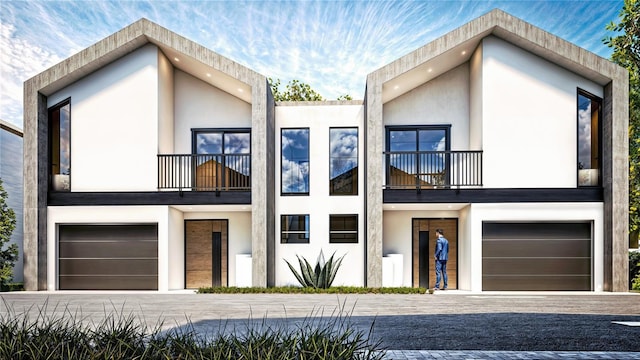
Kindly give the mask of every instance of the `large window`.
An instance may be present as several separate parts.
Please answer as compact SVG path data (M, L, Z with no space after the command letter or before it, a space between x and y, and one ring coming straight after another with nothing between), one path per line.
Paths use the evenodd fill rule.
M578 127L578 186L598 186L600 183L600 173L601 165L600 152L601 154L600 140L601 106L602 100L586 92L578 90Z
M281 243L309 243L309 215L281 215Z
M449 158L446 152L450 150L450 142L449 138L450 128L449 124L440 126L417 126L387 127L387 186L402 188L411 188L417 185L424 186L436 186L448 184L448 176Z
M358 128L330 128L330 195L358 195Z
M70 98L60 103L49 109L49 160L50 168L51 188L55 191L70 191L70 102Z
M358 214L353 215L330 215L330 224L329 237L330 243L358 243Z
M195 169L195 188L199 190L226 189L250 189L250 172L251 168L250 151L250 129L192 129L192 151L194 155Z
M281 129L281 193L284 195L309 195L309 128Z

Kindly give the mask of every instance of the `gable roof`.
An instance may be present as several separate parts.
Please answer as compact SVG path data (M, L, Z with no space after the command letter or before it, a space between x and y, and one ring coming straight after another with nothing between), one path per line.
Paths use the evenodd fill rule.
M387 102L468 61L483 38L492 35L504 40L564 68L604 86L615 78L626 76L626 70L612 62L498 9L494 9L485 15L481 16L369 74L366 84L382 83L382 103Z
M55 92L149 43L156 45L165 55L174 67L227 92L251 104L251 87L256 78L267 81L265 77L211 50L146 19L143 18L40 73L25 82L25 88L34 88L46 96Z

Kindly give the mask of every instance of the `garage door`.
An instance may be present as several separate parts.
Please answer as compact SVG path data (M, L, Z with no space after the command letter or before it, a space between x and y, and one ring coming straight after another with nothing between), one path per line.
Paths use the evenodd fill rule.
M158 262L157 258L158 250L157 240L158 236L157 224L140 224L136 225L59 225L59 289L64 290L157 290L158 276Z
M483 290L584 290L588 291L592 290L591 263L591 223L505 223L483 222Z

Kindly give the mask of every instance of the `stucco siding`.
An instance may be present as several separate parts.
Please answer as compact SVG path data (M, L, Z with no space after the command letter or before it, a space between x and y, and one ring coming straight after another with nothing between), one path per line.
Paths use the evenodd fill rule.
M484 187L493 188L532 188L575 187L577 182L577 88L585 90L599 97L603 97L603 87L495 37L488 37L483 40L482 98L483 174Z
M71 191L155 191L157 184L158 114L158 49L153 45L147 45L47 97L49 107L69 98L71 103Z

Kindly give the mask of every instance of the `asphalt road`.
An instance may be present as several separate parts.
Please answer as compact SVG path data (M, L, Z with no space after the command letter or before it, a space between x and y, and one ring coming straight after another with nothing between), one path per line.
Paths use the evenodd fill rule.
M248 322L254 325L294 326L305 321L322 321L328 317L342 315L354 326L364 331L373 330L372 338L381 341L384 348L399 350L471 350L530 351L599 351L640 352L640 326L627 326L613 323L617 321L640 323L640 294L582 293L487 293L475 294L451 291L428 295L389 295L375 294L353 295L235 294L185 294L78 292L5 293L1 295L4 305L0 305L0 315L11 311L19 315L75 316L86 321L96 323L115 314L134 315L152 327L159 325L164 329L192 326L198 333L211 334L232 329L246 329Z

